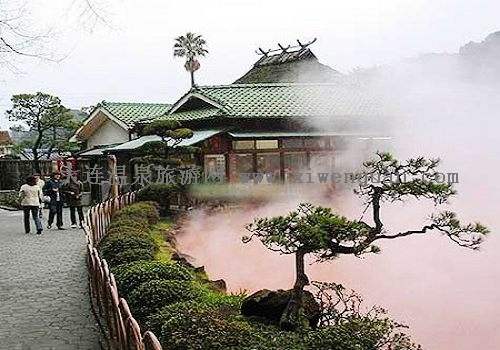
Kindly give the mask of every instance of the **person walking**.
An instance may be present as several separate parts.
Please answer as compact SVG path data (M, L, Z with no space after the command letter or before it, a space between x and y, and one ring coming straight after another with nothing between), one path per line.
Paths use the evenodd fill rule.
M34 176L36 184L39 186L40 190L42 193L43 195L43 190L45 185L45 181L42 178L41 174L37 173L36 173L32 176ZM39 211L39 217L42 218L43 214L42 216L43 211L42 210L44 206L43 197L41 201L40 200Z
M44 193L50 197L49 208L49 213L48 224L47 228L51 229L56 216L56 225L59 230L64 230L63 223L63 218L62 214L63 208L63 201L61 181L60 180L62 175L58 172L53 172L51 179L47 181L44 187Z
M43 230L42 224L39 216L39 212L40 202L42 199L42 192L40 188L36 183L34 176L30 176L26 179L26 183L22 185L20 189L19 196L23 208L24 216L24 223L25 233L28 234L30 233L30 212L35 223L37 234L42 234Z
M71 228L77 228L77 224L75 212L76 210L78 214L78 226L82 227L82 223L84 219L83 211L82 206L83 184L78 178L76 174L73 174L69 179L63 186L63 192L65 195L66 202L70 210Z

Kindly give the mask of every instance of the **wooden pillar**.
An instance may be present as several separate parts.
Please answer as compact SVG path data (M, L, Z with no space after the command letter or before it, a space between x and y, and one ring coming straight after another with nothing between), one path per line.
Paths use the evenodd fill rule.
M108 162L108 166L110 173L110 177L108 180L110 184L110 198L118 198L118 182L117 171L116 167L117 163L116 157L113 155L108 155L107 158Z

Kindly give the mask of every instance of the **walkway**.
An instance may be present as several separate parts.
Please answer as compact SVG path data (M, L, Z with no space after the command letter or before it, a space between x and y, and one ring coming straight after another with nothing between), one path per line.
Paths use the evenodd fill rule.
M83 231L79 229L55 230L44 230L43 235L25 234L22 222L22 211L11 212L0 209L0 350L95 350L100 349L98 328L90 308L87 274L85 258L85 241ZM44 210L44 228L48 212ZM69 223L69 218L65 217L65 223ZM36 229L32 223L32 232Z

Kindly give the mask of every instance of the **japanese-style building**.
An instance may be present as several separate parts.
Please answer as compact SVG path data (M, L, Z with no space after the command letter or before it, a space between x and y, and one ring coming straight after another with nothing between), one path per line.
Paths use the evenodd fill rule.
M79 156L85 159L112 154L116 156L119 164L129 165L135 151L146 142L160 139L155 136L135 137L133 125L160 119L171 119L180 121L182 125L195 131L193 137L182 141L181 146L197 146L200 150L194 160L201 166L224 166L226 180L232 182L239 181L238 173L259 172L275 172L283 182L289 181L289 173L307 169L317 170L341 168L346 161L345 152L355 147L360 152L378 142L389 138L382 121L385 113L379 101L358 85L345 83L342 74L325 65L321 64L307 46L301 45L298 50L282 50L278 53L261 51L263 55L248 72L231 85L195 86L172 105L101 103L74 136L73 140L86 141L87 147Z
M175 119L194 131L194 136L190 139L184 140L181 145L192 145L200 147L201 151L198 157L198 162L206 166L223 165L226 170L226 179L231 182L238 181L238 173L259 172L268 172L277 173L282 181L288 181L288 173L310 168L314 170L335 168L335 154L339 158L352 141L371 140L384 139L388 136L379 128L378 117L382 117L380 107L376 100L369 99L360 90L331 83L300 84L292 83L275 83L273 84L238 84L195 87L177 101L166 115L151 119ZM119 145L107 148L104 153L115 154L122 162L144 143L160 138L153 136L146 136Z

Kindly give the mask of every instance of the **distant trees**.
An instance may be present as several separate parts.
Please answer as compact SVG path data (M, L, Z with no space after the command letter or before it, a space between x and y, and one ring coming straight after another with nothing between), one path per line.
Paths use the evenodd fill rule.
M28 138L22 142L20 146L24 148L30 148L33 153L33 160L36 171L40 172L40 159L45 156L50 157L51 153L55 151L65 151L73 147L68 141L68 137L78 128L79 124L73 117L68 108L64 107L58 97L40 92L34 94L21 94L12 96L11 100L13 104L12 108L6 111L9 120L20 123L13 127L19 131L27 128Z
M206 42L201 35L197 35L193 33L189 32L184 36L180 36L175 39L174 50L174 57L178 57L185 58L186 60L184 67L190 73L191 79L191 87L195 86L194 73L200 68L200 64L198 60L199 57L203 57L209 52L206 48Z
M303 290L310 283L305 271L305 256L312 253L318 261L326 261L334 259L342 254L358 256L368 253L377 253L381 250L374 244L381 240L391 240L426 233L433 230L439 231L460 246L472 249L478 249L485 235L489 232L487 228L479 223L461 224L455 213L447 211L430 215L430 223L418 228L390 234L384 227L381 214L381 204L402 201L410 198L432 200L436 206L445 203L455 192L452 183L437 183L439 159L428 160L422 157L399 163L390 153L377 153L377 159L363 163L363 169L354 176L360 185L354 192L365 200L366 210L371 209L372 224L359 220L350 220L335 213L329 208L307 204L300 204L297 211L293 211L286 216L256 219L246 227L251 235L242 239L245 243L257 237L268 249L284 254L295 254L296 281L293 288L294 294L283 314L280 323L281 327L287 329L295 329L300 327L302 320Z

